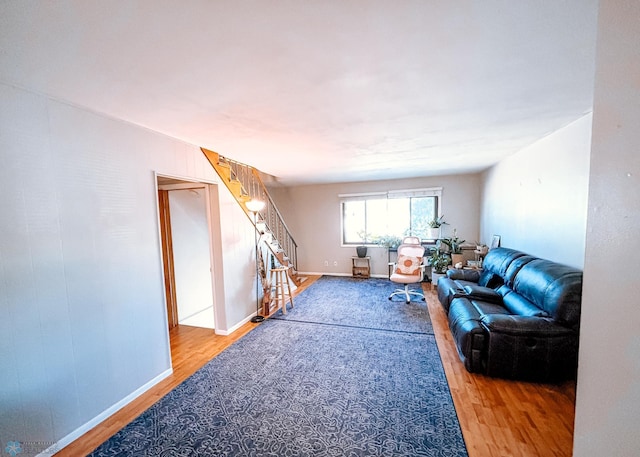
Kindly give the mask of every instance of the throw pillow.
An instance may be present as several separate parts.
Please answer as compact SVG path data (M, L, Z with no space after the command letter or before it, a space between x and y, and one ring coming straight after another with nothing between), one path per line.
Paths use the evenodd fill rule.
M420 269L421 259L415 257L403 255L399 255L397 259L396 266L396 273L400 274L413 275L417 275Z

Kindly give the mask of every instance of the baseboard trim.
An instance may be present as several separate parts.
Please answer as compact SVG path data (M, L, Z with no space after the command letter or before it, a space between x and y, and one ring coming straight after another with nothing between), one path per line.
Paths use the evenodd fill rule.
M163 380L173 373L173 369L169 368L142 386L84 424L61 439L57 442L40 453L35 457L50 457L101 423L109 417Z
M354 276L350 273L340 273L312 272L298 272L298 276L313 275L328 276L347 277L351 277ZM388 274L373 274L369 277L375 278L388 279Z
M350 273L337 273L333 272L329 273L325 272L298 272L299 277L300 276L310 275L331 276L338 276L349 277L353 275Z
M228 329L221 329L217 328L216 327L215 332L217 335L228 336L230 335L241 327L248 322L255 316L257 315L257 313L253 313L239 322L235 325Z

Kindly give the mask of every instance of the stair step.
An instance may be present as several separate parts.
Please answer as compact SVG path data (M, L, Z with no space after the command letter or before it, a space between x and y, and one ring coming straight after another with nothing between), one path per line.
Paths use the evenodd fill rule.
M231 179L231 169L229 164L221 162L218 162L217 166L217 170L220 175L229 182Z
M242 187L242 183L238 180L231 180L228 184L229 187L233 195L238 198L242 195L243 195Z

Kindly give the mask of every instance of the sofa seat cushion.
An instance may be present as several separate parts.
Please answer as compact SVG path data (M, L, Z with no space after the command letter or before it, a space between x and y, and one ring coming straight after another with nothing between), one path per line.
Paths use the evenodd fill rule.
M500 304L488 302L487 301L471 299L471 304L480 314L483 317L488 314L510 314L508 310L507 310Z

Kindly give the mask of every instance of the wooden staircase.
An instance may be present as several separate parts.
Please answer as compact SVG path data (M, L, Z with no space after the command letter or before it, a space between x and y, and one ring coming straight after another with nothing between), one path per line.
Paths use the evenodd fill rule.
M237 162L222 156L215 152L201 147L202 151L210 163L254 225L262 240L280 265L289 267L288 273L292 281L297 287L302 281L296 269L297 261L297 244L293 238L281 215L270 196L260 177L258 170L248 165ZM250 199L258 199L266 203L264 208L257 213L257 217L255 221L252 212L247 209L246 204Z

